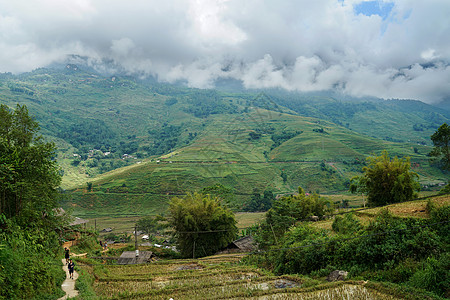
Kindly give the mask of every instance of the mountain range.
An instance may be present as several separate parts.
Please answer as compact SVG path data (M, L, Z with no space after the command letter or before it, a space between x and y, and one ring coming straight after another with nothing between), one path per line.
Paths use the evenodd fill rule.
M448 175L429 163L427 155L432 149L430 137L440 125L450 120L450 111L415 100L387 100L372 98L352 98L332 92L308 93L289 92L282 90L237 90L233 92L228 88L203 90L162 83L152 79L142 79L120 74L106 76L84 66L69 64L62 67L44 68L18 75L8 73L0 74L0 102L13 107L16 103L25 104L41 126L41 132L47 140L55 142L58 148L57 156L63 176L62 188L67 190L66 204L80 215L109 214L131 215L159 213L164 212L168 198L182 194L207 189L221 195L234 209L239 210L252 195L267 190L277 194L293 193L301 185L307 192L341 193L346 191L351 177L360 173L366 157L386 149L391 156L411 157L412 167L420 176L422 186L430 186L445 182Z

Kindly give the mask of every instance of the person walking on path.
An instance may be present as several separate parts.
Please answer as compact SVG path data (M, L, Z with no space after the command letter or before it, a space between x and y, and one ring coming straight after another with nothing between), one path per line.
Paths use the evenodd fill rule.
M66 264L70 263L69 262L70 254L69 250L70 251L66 246L65 250L65 254Z
M74 267L74 263L70 258L68 266L69 275L69 278L73 279Z
M79 292L75 288L75 284L78 277L78 273L75 271L73 271L72 279L70 276L69 272L68 265L65 264L65 260L64 258L60 261L62 261L63 265L62 269L66 272L66 278L62 284L61 286L62 290L67 294L57 300L65 300L69 298L72 298L77 296Z

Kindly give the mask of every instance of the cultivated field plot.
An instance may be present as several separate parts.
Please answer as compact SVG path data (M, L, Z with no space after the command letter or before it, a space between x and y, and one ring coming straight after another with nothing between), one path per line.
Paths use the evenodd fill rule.
M115 265L107 265L95 267L95 275L94 290L101 299L220 299L343 299L397 299L393 297L365 287L362 282L351 282L325 283L312 286L304 283L300 277L290 276L274 276L251 266L244 265L239 262L241 256L235 255L224 255L194 260L180 260L162 261L150 264L121 266Z

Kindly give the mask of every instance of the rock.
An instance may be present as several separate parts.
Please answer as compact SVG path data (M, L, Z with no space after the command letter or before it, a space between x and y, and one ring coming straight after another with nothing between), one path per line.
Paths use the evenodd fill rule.
M284 279L281 279L274 282L274 287L277 288L282 289L287 288L291 288L297 287L301 286L297 283L296 282Z
M310 216L310 221L316 222L319 221L319 217L317 216Z
M348 274L348 272L340 270L335 270L328 275L327 280L327 281L331 282L336 281L341 281L345 280Z

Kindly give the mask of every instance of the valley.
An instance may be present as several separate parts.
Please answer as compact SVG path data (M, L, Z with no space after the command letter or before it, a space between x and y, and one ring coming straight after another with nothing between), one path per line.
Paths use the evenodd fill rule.
M89 253L87 258L77 258L79 277L77 286L83 297L133 299L228 297L232 298L279 299L303 296L308 298L352 296L357 298L400 299L422 284L420 268L435 265L438 273L445 267L445 234L435 224L447 224L448 195L435 196L448 180L448 173L429 160L432 147L430 136L449 115L446 111L412 101L353 100L348 102L326 96L310 99L311 95L285 95L272 91L237 93L203 90L143 81L125 76L104 77L68 64L64 69L41 69L18 76L2 74L0 84L0 100L12 109L18 103L26 106L40 125L44 140L56 144L51 160L58 163L61 182L59 203L70 215L88 219L88 225L61 230L59 238L70 243L76 253ZM140 250L153 250L162 261L138 266L118 266L111 262L125 250L132 250L132 227L146 217L160 216L163 228L172 220L169 203L189 196L218 198L217 204L228 212L238 237L253 233L260 253L204 257L200 259L188 259L172 248L176 243L172 229L160 229ZM384 150L392 157L409 158L411 170L416 173L421 187L420 198L409 203L366 209L367 199L360 193L350 194L351 179L362 174L368 158L380 155ZM379 259L392 259L380 265L376 259L351 261L354 246L359 252L393 250ZM336 265L350 270L351 280L328 284L324 278ZM407 242L392 245L390 239L370 240L373 231L374 235L392 233L391 238ZM385 282L395 281L408 283L408 290L376 282L377 275ZM398 274L402 262L411 260L411 268L403 278ZM110 247L105 255L100 251L99 240L107 240ZM434 244L438 250L436 261L426 260ZM429 284L426 289L443 294L442 288ZM362 242L347 235L360 233ZM265 207L261 209L264 200L273 208ZM394 247L406 247L405 254ZM278 210L284 213L271 220ZM397 237L406 228L414 228ZM195 253L195 239L193 249L184 253ZM388 243L380 248L375 243ZM117 240L128 244L112 244ZM422 245L420 235L428 244ZM171 245L163 248L158 243ZM319 222L310 223L312 217Z

